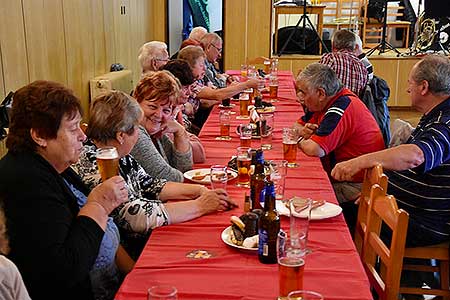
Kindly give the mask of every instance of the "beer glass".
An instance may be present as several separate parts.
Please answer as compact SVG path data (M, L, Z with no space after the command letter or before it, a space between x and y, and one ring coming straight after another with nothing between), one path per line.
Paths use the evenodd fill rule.
M285 232L281 231L279 232L277 240L277 258L279 270L279 298L288 296L289 293L293 291L300 290L303 288L303 277L305 262L305 257L291 242L291 240Z
M211 186L212 190L218 189L222 189L226 190L227 180L228 182L227 170L227 166L223 165L214 165L210 167L210 172Z
M272 149L272 137L274 126L274 114L272 113L261 113L260 116L260 125L259 123L261 142L261 148L264 150L268 150Z
M285 180L287 173L287 161L285 160L272 160L270 164L270 179L274 182L276 195L276 200L284 200Z
M247 70L247 66L246 64L242 64L240 69L241 75L240 81L243 82L247 80L247 74L248 76Z
M276 76L271 75L269 79L269 97L273 103L277 101L278 89L278 77Z
M288 294L288 300L324 300L324 297L320 294L316 292L303 290L296 290L298 291L294 291Z
M249 174L251 162L251 151L250 153L251 148L249 147L238 147L237 150L237 161L238 175L237 186L244 187L248 187L250 183L250 174Z
M293 128L283 128L283 159L287 160L288 162L288 167L292 168L297 166L296 162L297 150L297 145L298 133L297 129Z
M290 238L291 244L301 255L305 255L311 252L307 247L308 232L309 228L309 223L311 216L311 212L312 200L309 198L294 197L289 200L290 220Z
M175 287L168 285L158 285L152 287L148 289L147 298L147 300L177 300L177 290Z
M271 60L267 58L268 59L264 59L263 65L264 63L264 72L267 74L269 74L271 65Z
M239 125L240 145L242 147L251 147L252 135L253 126L250 124L241 124Z
M242 92L239 97L240 111L240 116L237 117L237 119L249 119L249 112L248 108L249 104L249 95L250 94Z
M215 139L218 140L231 140L230 133L230 123L231 119L230 114L229 112L225 110L221 110L219 114L220 132L220 136Z
M119 175L119 156L116 147L104 147L96 149L96 158L98 167L102 180L105 181L111 177Z

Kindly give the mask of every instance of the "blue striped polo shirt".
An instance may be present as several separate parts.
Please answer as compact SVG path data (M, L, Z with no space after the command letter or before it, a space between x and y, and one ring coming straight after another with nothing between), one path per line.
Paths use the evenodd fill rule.
M434 236L449 240L450 238L450 98L437 105L428 114L423 115L418 125L406 143L417 145L423 152L424 156L424 162L418 167L402 171L387 171L386 173L389 177L388 193L394 195L398 202L399 207L405 209L410 215L410 222L414 222Z

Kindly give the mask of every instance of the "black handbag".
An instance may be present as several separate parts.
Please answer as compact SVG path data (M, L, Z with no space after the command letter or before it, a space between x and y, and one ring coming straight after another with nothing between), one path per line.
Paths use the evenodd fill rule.
M5 129L9 127L9 116L12 105L14 93L10 92L2 102L0 106L0 140L3 140L6 136L7 134Z

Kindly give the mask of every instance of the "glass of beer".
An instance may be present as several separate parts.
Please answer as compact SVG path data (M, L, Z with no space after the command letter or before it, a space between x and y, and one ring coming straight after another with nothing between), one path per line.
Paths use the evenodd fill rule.
M236 117L239 119L249 119L249 112L248 108L249 104L249 94L244 92L242 93L241 93L239 97L240 111L240 116Z
M267 74L269 74L271 65L271 60L269 59L265 59L263 63L264 65L264 72Z
M242 147L251 147L252 135L253 126L250 124L241 124L239 125L240 145Z
M274 126L274 114L272 113L261 113L260 116L260 124L259 124L261 140L261 148L264 150L268 150L272 149L272 137Z
M248 70L248 68L246 64L242 64L241 67L240 71L241 76L240 81L243 82L247 80Z
M250 183L250 175L249 170L250 172L251 158L251 148L249 147L238 147L237 150L237 161L238 175L237 186L244 187L248 187Z
M227 166L223 165L214 165L210 167L210 172L211 186L212 190L219 189L226 189L227 181L228 181L227 170Z
M116 147L104 147L96 149L96 157L97 163L102 180L105 181L111 177L119 175L119 156Z
M288 294L288 296L287 300L324 300L324 297L320 294L316 292L303 290L297 290L299 291L294 291Z
M297 152L297 145L298 133L297 129L293 128L283 128L283 159L284 159L288 161L288 167L292 168L297 166L296 160Z
M277 101L278 87L278 77L276 76L271 75L269 79L269 97L273 103Z
M229 111L223 110L221 110L219 114L220 132L220 136L215 139L218 140L231 140L230 133L230 123L231 119Z
M279 269L279 296L280 298L288 296L289 292L300 290L303 288L303 277L305 262L305 255L299 252L297 248L291 242L291 240L284 231L280 231L277 240L277 258Z

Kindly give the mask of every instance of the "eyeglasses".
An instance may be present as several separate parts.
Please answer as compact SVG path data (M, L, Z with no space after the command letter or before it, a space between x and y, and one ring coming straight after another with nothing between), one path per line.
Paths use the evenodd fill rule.
M169 58L157 58L154 60L159 61L168 62L169 60Z
M213 44L211 44L218 52L222 52L222 48L219 48Z

